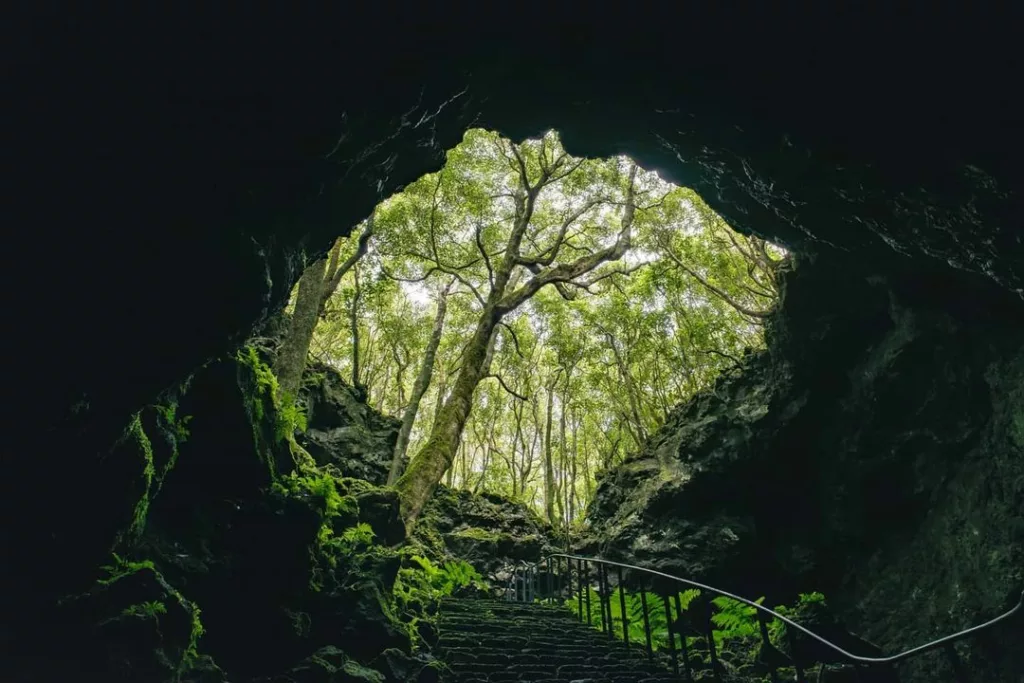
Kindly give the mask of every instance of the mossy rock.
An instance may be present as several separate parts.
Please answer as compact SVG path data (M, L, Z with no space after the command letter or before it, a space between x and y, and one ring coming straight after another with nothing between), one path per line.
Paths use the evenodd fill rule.
M83 668L97 667L112 679L136 681L218 683L224 679L224 673L209 656L201 654L198 648L203 629L199 607L170 584L150 561L132 562L118 559L107 568L108 574L97 582L91 590L66 604L66 618L91 620L93 624L92 663L83 663Z
M339 648L332 646L327 646L319 649L290 670L286 679L294 683L384 683L386 677L380 671L360 664Z

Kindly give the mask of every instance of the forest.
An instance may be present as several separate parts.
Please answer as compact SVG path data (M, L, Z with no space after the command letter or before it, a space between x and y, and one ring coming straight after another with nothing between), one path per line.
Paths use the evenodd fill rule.
M765 240L736 233L693 190L672 185L623 156L604 159L573 158L564 151L556 131L518 144L483 129L470 129L437 173L427 174L383 202L347 236L338 238L326 257L307 264L289 303L290 325L274 368L287 404L297 393L308 360L335 367L376 410L402 421L387 483L399 487L405 521L413 523L438 483L473 492L495 492L530 505L556 528L567 530L580 523L594 492L597 474L636 452L678 404L740 366L747 351L763 347L763 324L778 303L778 276L789 260L786 252Z

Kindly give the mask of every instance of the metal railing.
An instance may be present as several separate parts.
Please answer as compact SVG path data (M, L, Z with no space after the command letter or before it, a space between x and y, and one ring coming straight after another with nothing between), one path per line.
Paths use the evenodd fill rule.
M600 628L611 638L615 637L612 610L613 590L610 573L615 570L623 644L631 648L623 570L659 580L667 585L680 584L703 591L698 604L702 612L703 628L697 637L705 640L711 672L717 681L722 671L714 635L712 595L729 598L756 610L761 643L758 661L766 669L771 681L778 682L778 669L793 668L798 683L807 682L807 671L818 664L820 673L827 664L845 664L853 667L859 677L863 673L871 672L871 681L896 680L893 665L915 656L944 647L951 658L954 670L960 670L959 657L951 645L1008 619L1024 609L1024 591L1014 608L986 622L893 655L869 656L855 654L785 616L754 601L708 585L655 570L610 560L556 552L533 564L520 561L514 565L505 593L506 600L523 602L576 600L578 619L592 625L594 620L590 594L596 593L600 615ZM655 590L642 583L634 592L639 593L647 658L654 660L654 652L647 593L662 594L667 628L667 649L673 671L692 681L694 672L683 627L684 612L678 591ZM790 654L783 653L770 640L769 624L773 618L786 624ZM791 628L812 639L820 646L816 652L794 646L794 632ZM672 618L670 600L674 599L676 618Z

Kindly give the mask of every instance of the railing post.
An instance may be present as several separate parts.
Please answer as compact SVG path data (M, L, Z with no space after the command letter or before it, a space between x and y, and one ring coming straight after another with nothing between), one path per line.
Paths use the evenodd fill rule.
M967 683L969 680L960 657L955 648L953 643L949 643L944 649L950 666L953 671L955 680L959 683Z
M766 652L773 647L770 641L767 620L767 616L764 612L757 610L760 632L764 648ZM778 674L774 662L769 661L765 663L769 669L770 678L772 683L779 683Z
M669 650L672 663L673 673L678 676L679 674L679 668L674 639L674 632L671 614L670 599L669 593L665 593L663 597L666 620Z
M584 593L586 605L587 617L587 624L592 626L592 615L590 595L591 589L589 577L589 564L585 559L582 562L583 569L584 585L582 589Z
M611 593L609 571L607 565L603 565L603 578L604 588L603 586L604 595L605 609L607 613L607 625L608 623L607 634L611 640L614 636L614 626L611 607Z
M623 637L623 641L627 649L629 649L629 642L628 619L623 578L622 567L617 567L617 574L620 608L622 623Z
M806 683L807 680L803 666L797 657L793 656L791 659L793 663L796 675L796 683ZM792 628L787 628L786 633L789 643L791 652L795 655L798 651L795 639L795 632ZM854 668L859 670L859 666Z
M596 565L598 586L597 593L599 603L601 627L602 634L608 630L608 625L605 612L604 585L604 565L599 562Z
M578 605L578 618L581 623L583 620L583 561L581 558L577 563Z
M553 604L554 600L553 595L553 590L554 582L552 570L552 559L550 556L546 558L547 578L547 591L548 605Z
M713 634L714 630L714 626L711 618L713 613L713 607L710 596L708 596L704 603L706 630L706 636L712 673L712 680L718 681L718 674L719 666L716 648Z
M682 654L684 671L687 681L692 681L692 673L688 653L688 646L686 638L686 634L684 630L680 628L680 649ZM674 596L676 610L677 622L682 622L682 617L681 600L678 591Z
M641 588L640 592L643 616L646 644L646 648L648 659L653 661L653 649L652 638L649 619L646 592L645 588Z
M608 567L602 564L603 573L603 580L604 604L607 614L607 634L610 640L614 638L614 625L612 615L612 601Z

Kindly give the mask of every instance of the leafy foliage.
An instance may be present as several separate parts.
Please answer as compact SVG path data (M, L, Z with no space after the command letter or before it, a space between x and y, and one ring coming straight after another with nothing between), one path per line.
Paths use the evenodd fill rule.
M757 609L740 601L719 595L711 600L712 609L711 620L715 645L720 651L731 643L760 643L760 625ZM650 627L653 650L665 650L668 646L668 614L674 621L680 617L674 596L670 596L667 613L664 598L658 594L646 593L647 621ZM644 602L638 592L626 591L625 597L627 630L631 642L643 643L646 637L644 623ZM824 604L824 594L814 592L799 594L796 607L781 605L772 608L779 614L792 618L797 610L808 605ZM610 595L613 632L616 638L622 639L623 621L620 590L615 588ZM597 629L604 627L599 593L595 589L589 588L590 622ZM768 621L769 638L774 645L781 646L786 636L785 623L775 617ZM689 612L694 602L702 600L702 590L688 589L679 593L679 606L682 612ZM580 610L579 597L575 596L564 601L565 607L575 613ZM688 639L691 649L704 647L701 638L690 635ZM703 624L703 605L700 613L690 618ZM582 611L586 619L586 595L584 595ZM765 600L761 597L753 602L760 605ZM675 634L677 648L679 635Z
M737 234L691 190L671 185L643 170L636 177L637 204L629 249L621 259L601 265L586 277L543 288L504 317L496 332L491 367L473 394L471 411L447 479L449 485L504 494L545 510L544 458L553 460L553 521L572 525L592 497L597 473L641 447L676 405L742 363L745 349L762 345L762 327L776 302L785 253L764 241ZM516 144L488 131L470 129L439 172L426 175L381 204L375 212L373 237L360 266L360 306L352 320L355 282L350 272L329 300L310 347L314 356L349 373L353 355L352 322L358 327L359 383L366 387L371 405L400 418L412 392L419 361L428 342L440 291L450 289L443 332L434 362L433 376L414 422L409 453L422 448L455 381L500 263L508 255L510 231L521 208L518 157L528 178L534 179L564 151L556 133ZM511 274L520 284L609 244L620 229L628 160L565 158L566 175L540 193L521 247L522 261ZM338 243L341 254L355 253L360 228Z
M464 589L473 588L483 589L485 585L481 576L470 564L461 560L446 561L438 565L426 557L415 554L408 554L395 582L393 594L398 615L401 621L406 624L414 643L419 642L419 629L423 622L432 623L437 612L438 604L442 598L453 595Z

